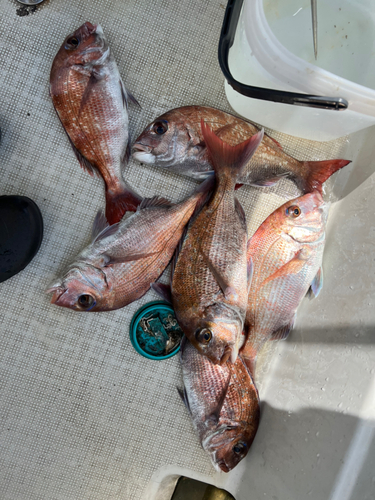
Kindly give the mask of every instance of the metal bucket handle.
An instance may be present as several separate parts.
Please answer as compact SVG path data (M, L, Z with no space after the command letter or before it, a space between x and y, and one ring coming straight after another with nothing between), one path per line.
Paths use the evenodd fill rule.
M238 22L243 3L243 0L228 0L220 37L218 51L218 56L220 67L228 83L232 86L234 90L243 95L248 97L276 102L324 109L339 110L343 110L347 109L349 104L346 99L339 97L328 97L296 93L272 89L262 88L243 84L234 79L229 69L228 59L229 51L233 43Z

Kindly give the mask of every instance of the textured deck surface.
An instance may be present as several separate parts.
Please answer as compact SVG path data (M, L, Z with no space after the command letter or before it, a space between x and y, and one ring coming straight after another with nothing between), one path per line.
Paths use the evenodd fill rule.
M143 304L156 298L152 292L124 309L108 313L78 313L51 305L44 290L89 241L92 222L98 209L104 206L104 192L101 179L91 178L80 169L53 108L48 92L50 66L64 38L85 21L101 24L107 36L126 86L140 102L142 110L130 108L130 131L133 138L155 117L168 109L187 104L211 105L230 111L224 92L224 82L217 60L217 45L226 2L218 0L179 2L172 0L48 0L33 13L23 17L17 14L18 4L13 0L0 0L0 125L3 135L0 147L0 194L19 194L32 198L40 208L45 222L45 235L39 254L25 270L0 286L0 496L2 500L139 500L154 470L166 465L175 465L211 478L216 474L199 444L186 411L177 394L176 387L181 381L177 357L163 362L152 362L137 355L129 342L128 327L134 312ZM143 196L160 195L180 201L196 184L183 177L131 162L123 174ZM248 215L251 234L267 215L283 202L277 191L244 188L238 193ZM323 159L338 155L342 142L321 146L275 134L289 152L298 154L300 159ZM285 184L278 189L283 193L291 187Z

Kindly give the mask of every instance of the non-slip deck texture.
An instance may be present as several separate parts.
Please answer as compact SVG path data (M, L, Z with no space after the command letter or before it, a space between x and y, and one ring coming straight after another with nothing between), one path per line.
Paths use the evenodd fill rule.
M178 396L176 387L182 383L177 357L161 363L144 359L133 350L128 333L130 319L141 305L157 298L152 292L124 309L105 313L78 313L51 305L44 290L89 241L92 223L98 209L104 206L104 191L101 179L91 177L81 170L53 108L48 92L50 66L65 37L85 21L102 24L126 86L140 102L142 109L130 108L130 133L134 140L147 123L166 110L182 105L197 104L215 106L230 112L224 93L224 81L217 60L217 47L226 1L220 0L177 2L173 0L48 0L28 16L18 16L20 5L14 0L0 0L0 126L2 130L0 149L0 195L18 194L30 197L38 204L44 219L45 235L40 251L24 271L0 285L0 499L5 500L140 500L152 474L162 466L175 465L213 478L216 473L199 444L187 412ZM186 196L196 184L186 178L130 161L124 172L125 179L144 196L161 195L177 201ZM259 190L244 187L238 195L247 212L250 234L284 200L277 193L294 192L289 183L275 189ZM320 145L275 134L276 138L301 159L325 159L339 156L342 142Z

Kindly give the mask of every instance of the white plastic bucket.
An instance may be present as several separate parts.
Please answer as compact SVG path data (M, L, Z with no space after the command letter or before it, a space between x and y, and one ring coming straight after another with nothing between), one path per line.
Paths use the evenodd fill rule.
M250 98L237 93L226 82L226 92L229 102L235 111L253 121L288 134L308 139L323 141L335 139L375 124L375 71L373 34L375 26L374 9L369 0L332 0L318 3L318 60L313 64L314 59L310 0L281 2L274 0L245 0L238 26L234 43L229 55L230 70L235 79L248 85L324 96L343 97L350 103L348 109L340 111L295 106ZM342 74L345 78L327 70L328 68Z

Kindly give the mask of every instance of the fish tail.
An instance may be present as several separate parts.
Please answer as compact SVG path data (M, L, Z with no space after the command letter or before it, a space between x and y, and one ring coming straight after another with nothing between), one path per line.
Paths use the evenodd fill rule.
M307 169L307 174L305 178L301 187L303 189L304 193L308 193L317 190L322 194L322 185L331 175L351 162L351 160L335 159L336 160L314 161L306 161L302 163Z
M252 157L263 138L264 133L263 129L259 132L245 141L235 146L231 146L218 137L202 119L201 124L202 134L210 156L217 178L226 177L230 177L235 181L242 173L246 165Z
M139 196L129 185L125 183L122 191L114 193L107 189L105 194L106 198L106 209L105 213L108 223L111 225L119 222L127 211L135 212L142 201L142 197Z

